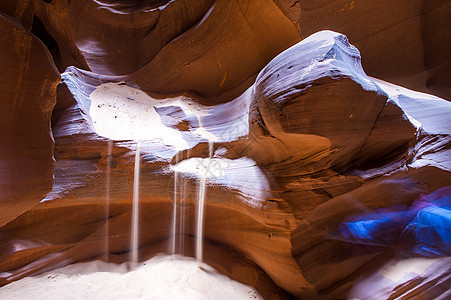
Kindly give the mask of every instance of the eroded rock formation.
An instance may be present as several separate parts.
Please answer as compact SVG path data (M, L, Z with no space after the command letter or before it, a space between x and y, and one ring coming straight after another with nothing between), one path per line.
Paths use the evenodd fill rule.
M449 16L451 12L451 3L445 0L415 1L404 0L380 1L363 0L359 1L347 0L310 0L304 1L284 0L275 1L284 13L297 25L304 38L320 30L328 29L340 32L348 36L352 44L356 45L362 53L364 70L371 75L413 89L434 94L449 100L451 96L449 70L451 62L450 58L451 48L451 22Z
M169 94L193 91L215 103L227 96L226 91L236 89L232 94L236 96L251 84L255 76L265 64L284 49L301 40L294 26L277 8L271 0L245 1L216 1L206 0L197 2L187 1L147 1L140 5L125 4L96 1L55 1L49 4L40 5L36 15L48 26L50 32L57 42L62 53L73 55L67 58L62 56L61 69L74 65L102 75L120 75L131 74L128 78L131 84L150 92Z
M2 92L0 98L1 140L0 151L0 208L2 212L0 216L0 226L4 225L34 206L51 191L53 179L53 141L50 131L50 118L56 99L56 87L60 78L51 58L43 43L35 37L11 17L1 14L0 21L2 36L2 41L0 49Z
M135 152L140 139L141 162L140 177L139 259L143 260L160 252L171 252L173 202L178 204L175 252L194 256L196 209L202 177L206 182L205 241L205 260L222 272L255 288L266 298L331 299L366 296L366 289L385 287L389 290L379 296L424 294L445 296L449 258L420 259L391 240L399 237L390 233L385 245L367 243L336 231L362 215L384 214L386 210L413 212L425 196L451 184L449 101L405 89L366 75L362 68L360 53L344 35L331 31L321 31L302 40L294 24L282 12L292 19L308 10L297 4L289 8L284 1L261 1L198 1L195 6L185 1L146 1L138 5L131 1L54 1L23 1L21 10L12 2L3 2L1 9L17 19L43 39L50 35L57 45L51 52L60 70L67 67L57 88L59 77L44 46L23 27L10 17L2 17L10 41L18 31L32 44L2 43L1 60L5 62L4 91L17 97L4 96L2 103L5 108L2 160L1 186L9 186L15 197L1 202L0 285L77 261L95 259L123 262L129 260ZM400 254L427 266L421 274L423 281L389 275L383 280L374 277L384 264L403 264ZM55 179L50 193L53 146L50 133L54 136ZM28 11L33 11L46 31L29 21ZM421 243L413 237L410 246Z

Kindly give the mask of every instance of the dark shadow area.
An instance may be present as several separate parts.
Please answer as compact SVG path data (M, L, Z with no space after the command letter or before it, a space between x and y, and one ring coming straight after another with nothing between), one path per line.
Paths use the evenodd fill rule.
M65 71L62 70L62 66L59 47L57 43L45 28L43 22L35 15L33 18L33 22L31 32L43 42L49 51L52 57L55 64L60 72ZM51 2L51 0L48 0L47 3Z

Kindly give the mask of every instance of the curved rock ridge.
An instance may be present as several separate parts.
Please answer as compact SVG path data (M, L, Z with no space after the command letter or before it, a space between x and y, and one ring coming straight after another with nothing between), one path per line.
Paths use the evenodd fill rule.
M359 155L366 155L360 152L387 100L387 95L371 80L364 73L360 64L360 56L358 50L350 44L345 36L329 31L323 31L305 39L300 43L283 52L267 65L257 77L254 93L261 118L270 135L282 141L291 139L295 133L300 139L296 144L303 145L302 150L311 149L306 156L297 159L305 159L314 154L325 151L334 152L327 155L328 165L333 168L343 168L355 161ZM313 141L320 138L324 139L318 146L308 145L308 141Z
M434 283L438 281L445 282L449 281L451 264L449 256L444 258L422 258L394 259L388 262L372 274L359 281L350 291L349 297L361 299L388 299L398 297L412 298L424 295L440 298L446 298L450 296L450 292L445 283L441 286ZM411 283L417 287L411 289L405 282Z
M164 6L136 8L131 10L129 5L126 10L97 1L67 2L67 27L71 33L72 41L85 60L90 70L98 74L115 75L128 74L135 71L150 62L166 44L190 27L203 17L211 5L211 0L193 2L189 8L180 1L171 1ZM68 42L67 38L61 42ZM104 29L99 32L99 28Z
M0 14L0 30L2 34L0 50L0 79L2 83L2 91L0 97L0 114L1 130L0 163L0 226L6 224L34 206L51 191L53 179L53 147L54 143L50 131L50 118L56 99L55 89L60 77L45 46L22 26L10 17Z
M189 9L179 1L161 1L157 3L150 1L135 3L130 1L122 3L115 1L78 1L74 2L62 0L46 2L35 1L35 14L44 24L46 29L57 42L61 57L59 63L60 70L64 70L67 66L73 65L92 70L100 74L126 74L134 71L149 62L161 49L164 45L195 23L203 16L210 6L211 0L198 1Z
M59 77L42 44L9 16L0 18L10 41L16 38L15 43L2 43L0 58L3 62L5 121L5 168L0 182L16 194L32 192L7 203L0 215L0 285L75 262L92 259L121 262L129 261L135 153L140 140L141 156L139 201L140 207L139 259L143 261L160 252L171 252L172 237L175 252L193 257L196 233L196 213L202 181L206 182L205 239L205 261L229 276L254 287L265 298L341 299L349 296L362 297L370 280L373 288L389 287L382 296L423 293L427 296L445 296L447 258L424 262L394 242L392 231L374 231L388 238L381 243L365 243L350 227L364 216L374 223L382 216L423 211L424 200L451 183L449 101L415 92L366 75L361 66L360 53L343 34L323 30L301 41L295 25L277 8L276 3L292 18L329 7L329 2L295 2L262 0L254 1L184 1L38 0L1 3L0 8L42 38L55 39L56 49L47 44L61 70L67 68L57 89ZM382 265L402 259L420 263L425 285L408 277L396 278L387 283L374 279ZM53 190L49 194L53 161L51 132L55 140ZM409 245L421 244L421 235L409 234ZM335 0L334 5L348 4L349 11L361 4ZM176 229L171 221L174 204L177 208ZM385 78L409 78L403 70L403 74ZM430 223L425 230L437 230ZM53 109L56 89L57 103Z
M254 91L257 103L253 116L255 132L266 136L266 148L272 143L281 147L273 153L288 153L280 161L270 160L267 168L284 191L284 197L297 211L302 220L291 236L292 252L306 280L325 298L340 298L353 281L391 256L391 251L366 245L358 245L335 240L329 231L339 225L345 217L361 212L366 214L399 203L410 205L423 188L430 192L450 184L449 167L449 129L444 117L450 108L448 101L439 98L407 90L366 76L361 70L358 53L354 47L350 46L344 36L329 31L315 34L282 53L267 65L257 78ZM289 143L283 141L307 134L303 141L292 144L314 150L297 158ZM331 146L324 155L320 139L313 136L327 137ZM430 106L441 107L441 114L419 110ZM431 145L430 153L424 144ZM348 87L341 90L341 85Z
M108 86L98 80L97 75L73 69L63 75L63 82L58 88L58 103L54 110L52 127L56 142L55 153L56 162L54 189L38 207L3 228L5 239L10 241L3 247L4 258L1 269L13 271L3 274L3 284L21 277L71 262L104 255L106 235L105 214L107 151L107 140L95 132L94 119L90 117L92 95ZM290 257L288 238L289 230L295 227L295 220L284 208L265 200L273 194L267 187L255 190L254 186L263 180L264 175L250 159L246 166L236 164L220 178L213 177L209 180L207 192L214 201L210 201L206 221L209 225L206 230L206 243L225 244L238 250L252 249L260 237L286 240L279 246L262 245L257 253L252 252L255 261L264 266L282 264L287 266L283 276L292 276L294 262ZM140 257L145 257L154 251L168 251L173 195L173 173L170 162L178 148L160 142L143 140L141 148L142 158L140 197L142 222L140 226L142 233L140 243L142 249ZM114 141L112 155L109 193L110 197L108 233L109 239L108 251L110 256L129 250L131 216L130 212L133 184L133 159L136 141ZM204 143L208 140L198 133L201 124L205 124L205 131L216 137L219 142L226 143L247 134L248 91L243 96L234 101L211 107L198 106L208 110L208 114L197 119L183 112L184 107L180 101L195 102L185 97L177 103L171 98L159 99L170 104L164 117L184 121L188 124L182 134L189 144ZM179 179L186 191L179 191L178 200L184 211L184 230L178 233L186 255L192 255L192 245L190 238L195 232L194 222L198 180L195 176L188 175ZM248 278L226 271L230 276L260 287L268 295L274 292L285 296L254 264L249 267L253 275ZM33 219L34 226L20 229L22 222ZM249 179L251 175L256 178L244 186L240 181L243 176ZM223 113L223 119L220 123L212 119L227 110L235 114ZM277 258L275 262L266 260L266 253L273 253ZM126 100L129 94L118 93L115 95ZM121 81L109 83L125 89ZM66 215L76 212L70 222ZM249 228L249 232L240 232L243 226ZM216 251L205 256L216 256ZM241 264L245 264L243 260L235 257ZM222 217L220 221L216 220L219 213ZM55 231L55 223L61 226ZM128 260L124 254L120 260ZM223 150L217 149L218 156ZM225 233L217 238L220 231ZM227 159L219 159L221 164ZM134 92L133 87L126 90ZM31 239L29 243L20 242ZM269 238L267 230L272 232ZM159 101L152 104L159 106Z
M31 29L33 20L33 16L35 12L33 1L31 0L18 1L14 0L5 0L0 3L0 12L5 14L16 19L22 26L29 30Z
M277 8L271 0L246 1L204 0L195 2L183 0L132 3L92 1L74 1L60 0L49 3L36 3L36 15L41 19L50 35L57 41L61 56L60 71L71 65L103 75L125 75L134 73L129 79L129 84L150 92L168 94L192 91L210 100L211 104L230 100L242 93L252 82L262 67L277 54L300 40L295 27ZM231 93L223 95L227 90Z
M431 93L449 100L451 96L449 68L451 63L451 22L448 16L451 14L451 2L444 0L425 1L417 0L405 0L377 1L365 0L356 1L350 0L305 0L301 1L289 0L276 0L275 2L280 8L297 26L302 36L306 37L318 31L327 29L340 32L348 36L351 42L359 48L364 57L363 64L367 73L371 75L406 87L424 92Z

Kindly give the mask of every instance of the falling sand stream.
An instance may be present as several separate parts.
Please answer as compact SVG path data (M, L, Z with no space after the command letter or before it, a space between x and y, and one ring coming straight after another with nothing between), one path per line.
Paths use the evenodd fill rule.
M205 171L200 177L200 181L198 195L197 220L197 224L196 233L197 231L196 240L196 258L199 262L203 262L203 251L204 229L205 207L206 183L206 179L210 169L213 149L213 142L209 140L209 157L207 167L206 165Z
M109 251L109 231L110 200L110 186L111 170L112 150L113 146L113 142L112 140L108 140L107 148L106 165L106 194L105 198L106 210L105 219L106 217L105 232L105 257L106 261L108 261Z
M201 117L208 114L208 109L182 96L163 101L152 98L143 92L120 83L107 83L99 85L90 95L91 104L90 113L94 127L99 135L109 138L106 151L105 236L105 256L107 261L111 243L109 239L113 229L109 223L111 206L115 193L109 190L117 185L112 184L113 140L122 141L137 141L135 153L130 249L130 262L120 265L98 261L75 264L40 276L23 278L0 289L0 299L61 299L61 295L69 295L79 299L142 299L144 295L159 299L236 299L259 298L258 293L252 288L233 281L202 262L203 256L204 225L206 197L206 180L212 175L210 169L214 167L213 150L213 141L217 141L216 137L202 126ZM184 202L193 198L188 194L190 179L182 174L196 172L199 180L197 200L197 232L196 259L176 255L155 257L138 265L140 167L142 146L140 141L156 141L172 147L177 152L185 150L188 158L193 144L186 141L179 130L164 126L155 108L167 106L179 106L186 116L196 116L200 124L196 130L184 133L188 140L199 141L209 140L209 158L201 158L185 159L186 163L178 170L174 165L174 202L171 234L173 239L169 250L173 255L177 250L184 254L184 242L181 236L186 232L185 227L188 221ZM184 162L179 162L180 157L176 157L177 166Z
M132 218L132 228L131 232L132 236L131 243L131 263L132 267L136 267L138 260L138 248L139 226L139 189L140 167L140 146L141 142L139 140L136 145L135 159L134 170L134 178L133 195Z
M205 217L206 191L206 181L209 174L212 161L214 142L209 140L209 159L197 158L193 158L182 161L179 165L179 155L176 156L176 163L173 168L174 174L174 181L173 212L171 230L171 234L172 238L170 246L170 253L175 255L176 251L177 238L180 240L179 253L183 253L183 242L181 237L177 233L177 221L179 221L179 233L184 233L185 211L182 204L185 200L187 191L186 190L186 182L184 182L185 177L182 174L188 170L182 167L189 161L196 163L187 163L190 165L189 170L192 171L198 170L196 172L199 182L197 191L196 216L196 239L195 254L197 261L202 262L203 260L204 223ZM179 169L182 165L180 172L182 176L179 176Z
M206 129L203 123L204 119L209 113L209 109L187 97L183 96L168 98L163 101L151 97L142 91L128 86L122 82L117 83L105 83L98 86L90 95L91 104L90 109L90 115L93 121L93 125L97 133L112 140L137 140L136 146L134 170L132 217L130 252L131 265L135 267L138 261L139 213L139 201L141 141L152 141L161 142L172 147L177 152L194 147L187 142L191 140L209 140L209 158L205 171L203 168L199 176L199 185L197 199L196 257L199 262L203 260L203 247L206 192L206 181L210 167L214 141L217 141L217 137ZM174 170L174 200L172 214L171 230L170 234L172 238L169 245L169 253L176 254L177 237L184 233L185 219L183 205L178 205L186 198L184 184L181 174ZM155 109L176 106L182 110L185 116L194 116L198 122L197 128L188 133L192 135L188 139L178 130L164 125L161 117ZM107 222L108 222L110 195L110 170L112 146L109 142L107 152L107 192L106 196L107 208ZM179 250L183 250L183 241L180 242ZM180 222L179 232L177 232L177 222ZM105 231L109 231L108 224ZM176 157L177 164L180 158Z
M170 253L175 255L176 249L176 243L177 237L176 239L177 219L177 212L178 208L177 201L177 187L178 175L176 170L174 170L174 183L173 210L172 223L171 230L171 234L172 238L171 245L171 249ZM179 155L177 152L176 157L176 164L178 163Z

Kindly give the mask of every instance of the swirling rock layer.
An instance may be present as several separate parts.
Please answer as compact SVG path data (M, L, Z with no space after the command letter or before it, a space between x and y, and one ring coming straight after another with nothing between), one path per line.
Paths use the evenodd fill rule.
M346 298L348 294L363 298L366 287L389 289L382 297L430 292L419 282L387 275L391 283L373 278L382 265L398 261L401 254L417 261L413 248L424 243L419 232L396 225L390 230L363 238L350 229L355 223L364 226L396 211L412 224L424 224L412 216L448 199L427 202L424 196L451 184L449 101L416 92L367 76L363 70L359 51L341 33L322 31L302 40L296 30L296 16L329 6L327 1L311 8L306 1L291 6L283 1L268 1L198 1L194 6L186 1L53 1L4 2L0 8L20 21L46 43L60 69L67 68L57 89L59 78L42 43L10 17L2 17L3 30L14 43L2 43L0 55L5 71L3 76L4 138L0 185L12 196L1 202L0 285L67 264L88 259L102 259L117 262L129 261L137 144L140 139L139 222L139 260L144 260L162 251L194 255L197 210L205 181L205 260L225 274L253 286L266 298ZM443 294L449 259L441 258L422 264L432 267L421 272L434 296ZM55 166L52 192L52 133L55 140ZM438 237L425 242L440 245ZM432 223L427 229L441 233ZM393 241L402 236L404 244ZM55 93L58 101L53 109ZM439 255L446 255L446 246Z
M0 15L0 30L3 34L0 50L2 92L0 96L1 139L0 154L0 208L2 212L0 216L0 225L4 225L35 205L51 190L53 179L53 141L50 131L50 118L56 99L55 89L60 77L44 45L23 27L8 16Z
M390 1L314 0L301 1L289 0L275 1L281 9L298 27L304 38L318 31L327 29L337 31L347 35L352 43L360 49L364 58L363 65L368 74L413 89L435 94L446 99L451 99L449 68L451 61L451 40L450 21L451 5L447 0L425 1Z

